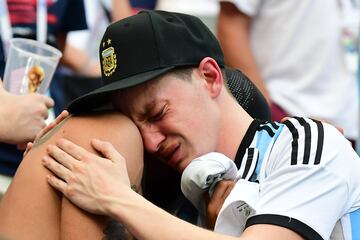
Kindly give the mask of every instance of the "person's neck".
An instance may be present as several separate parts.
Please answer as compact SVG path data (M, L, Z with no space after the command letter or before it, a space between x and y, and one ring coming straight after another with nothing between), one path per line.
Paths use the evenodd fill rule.
M223 153L229 158L234 160L239 147L253 119L246 111L236 103L232 105L229 105L227 109L225 109L224 113L221 118L221 122L222 126L221 130L219 131L219 135L218 139L219 139L217 151Z

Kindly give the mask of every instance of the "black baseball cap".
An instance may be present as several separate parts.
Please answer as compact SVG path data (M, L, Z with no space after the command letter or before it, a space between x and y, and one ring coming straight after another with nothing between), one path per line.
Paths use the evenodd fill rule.
M111 94L118 90L134 86L155 78L177 67L186 66L197 66L204 57L212 57L222 68L224 65L224 57L220 46L216 38L206 26L196 17L190 15L172 12L148 10L118 21L109 25L106 30L101 41L99 51L103 86L74 100L68 107L69 113L77 113L88 112L110 101Z
M210 57L214 59L220 67L225 67L223 53L217 39L201 20L194 16L180 13L152 10L145 10L135 15L118 21L109 25L104 34L100 44L99 53L101 64L101 70L103 86L76 99L68 105L68 111L73 114L82 113L86 113L97 109L110 102L112 94L119 90L135 86L153 79L178 67L193 66L198 66L202 59L206 57ZM243 76L241 72L231 69L226 69L226 75L232 79L238 79Z

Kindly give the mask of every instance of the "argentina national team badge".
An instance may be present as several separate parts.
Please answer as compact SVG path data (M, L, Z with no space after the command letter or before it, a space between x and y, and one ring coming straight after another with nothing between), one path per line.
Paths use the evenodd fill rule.
M116 70L117 64L116 56L114 47L109 46L111 47L109 47L102 51L102 62L103 72L105 75L106 76L110 76ZM102 43L103 47L108 46L111 44L111 39L106 40L108 41Z

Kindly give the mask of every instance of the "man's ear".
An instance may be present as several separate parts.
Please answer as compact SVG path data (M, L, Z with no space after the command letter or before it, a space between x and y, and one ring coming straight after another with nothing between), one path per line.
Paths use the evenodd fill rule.
M220 93L223 87L223 80L222 73L220 69L220 68L215 60L209 57L205 57L200 63L198 67L198 69L200 76L205 82L206 87L210 93L212 97L217 97Z

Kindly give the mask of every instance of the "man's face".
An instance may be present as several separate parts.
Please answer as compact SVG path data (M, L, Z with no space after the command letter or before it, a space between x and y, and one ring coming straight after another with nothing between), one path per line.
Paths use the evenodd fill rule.
M167 74L161 80L153 80L145 84L126 90L114 97L113 101L115 108L119 110L131 118L138 127L142 136L146 150L172 167L182 172L189 163L193 159L216 149L218 133L218 111L213 99L209 96L204 80L198 75L194 73L192 81L182 80L171 74Z

